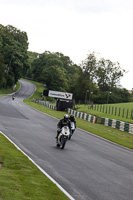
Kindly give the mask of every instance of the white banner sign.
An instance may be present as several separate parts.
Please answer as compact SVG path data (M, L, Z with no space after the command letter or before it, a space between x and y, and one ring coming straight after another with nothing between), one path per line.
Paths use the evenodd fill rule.
M72 98L73 94L71 93L64 92L54 91L49 90L49 92L48 96L51 97L62 99L72 100Z

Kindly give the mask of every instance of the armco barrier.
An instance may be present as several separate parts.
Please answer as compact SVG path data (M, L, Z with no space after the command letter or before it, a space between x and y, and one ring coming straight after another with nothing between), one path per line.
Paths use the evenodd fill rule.
M56 106L49 104L49 102L47 101L43 101L33 98L33 102L38 103L38 104L43 105L49 108L56 110Z
M133 124L132 124L125 122L117 120L106 118L101 118L101 123L104 125L109 126L113 128L119 129L119 130L127 132L133 134Z
M88 121L94 123L96 122L96 116L90 115L86 113L80 112L78 112L69 108L68 110L68 114L73 114L74 116Z
M133 134L133 124L132 124L125 122L113 119L105 118L101 118L101 124L112 127L113 128L119 129L119 130L127 132ZM68 109L68 114L72 114L76 117L83 119L90 122L95 123L97 119L97 117L89 114L77 111L70 109ZM33 102L38 103L41 105L43 105L49 108L56 110L56 106L49 104L49 102L47 101L43 101L33 98Z

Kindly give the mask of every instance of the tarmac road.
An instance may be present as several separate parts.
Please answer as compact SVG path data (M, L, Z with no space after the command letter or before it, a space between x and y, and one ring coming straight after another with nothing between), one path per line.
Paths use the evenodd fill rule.
M71 140L67 142L64 150L57 148L55 140L56 132L56 128L58 120L42 113L28 106L21 101L26 98L34 92L35 87L32 83L22 80L21 81L21 89L16 93L16 97L14 101L12 100L11 96L1 97L0 100L0 131L2 132L12 140L18 146L36 163L59 184L76 200L133 200L133 151L114 144L77 128Z

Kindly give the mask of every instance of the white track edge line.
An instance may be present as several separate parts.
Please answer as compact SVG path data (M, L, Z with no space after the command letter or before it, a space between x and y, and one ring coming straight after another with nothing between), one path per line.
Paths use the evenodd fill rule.
M49 179L55 184L56 184L57 187L71 200L75 200L63 187L59 184L48 174L37 164L26 154L23 150L19 147L7 136L2 132L0 130L0 133L10 141L14 146L28 158L41 172Z

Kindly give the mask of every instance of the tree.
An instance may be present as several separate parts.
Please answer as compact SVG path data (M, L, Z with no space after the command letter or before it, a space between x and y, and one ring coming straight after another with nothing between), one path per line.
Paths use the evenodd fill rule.
M81 68L82 68L86 79L88 83L88 87L89 91L92 91L95 86L96 79L97 77L96 78L97 66L97 59L95 53L93 52L94 53L90 53L85 60L85 61L82 62Z
M87 90L89 94L89 97L91 93L94 89L96 84L95 85L96 77L97 63L97 59L94 52L90 54L89 54L85 60L81 63L80 70L78 70L78 74L76 79L75 82L75 89L73 88L74 97L77 101L80 100L84 101L85 100L86 92Z
M62 91L66 91L70 92L72 88L71 86L72 86L74 81L77 76L78 71L80 67L76 65L73 64L73 63L68 56L64 56L64 55L58 52L54 53L49 52L45 51L44 53L39 55L39 58L35 59L32 64L32 70L33 78L36 80L46 83L46 79L47 80L47 84L49 87L61 89ZM56 77L55 74L56 71L58 77L56 81L53 79L51 74L49 72L53 73L53 76ZM47 74L49 74L49 80L54 80L54 86L48 81L48 77ZM60 82L57 84L58 80ZM52 70L55 69L55 72ZM60 77L58 76L60 73ZM57 69L54 68L57 67ZM76 77L75 75L76 73ZM61 83L61 87L60 85ZM55 86L56 84L56 88Z
M3 55L1 54L1 50L0 53L0 88L5 87L6 83L6 81L4 77L6 67L4 63Z
M4 77L6 80L6 84L11 86L17 82L19 78L21 78L22 75L25 74L29 67L28 62L27 50L28 46L28 38L26 33L21 31L10 25L4 27L3 25L0 25L0 39L1 53L3 57L4 64L6 67L6 69L4 73Z
M121 69L119 63L114 63L109 60L106 60L102 58L99 61L94 52L89 54L86 59L82 62L80 66L75 65L68 56L64 56L63 54L58 52L52 54L50 51L46 51L42 54L40 54L38 58L34 59L32 65L32 70L33 78L46 84L48 88L52 90L67 91L73 93L73 97L76 101L80 100L85 101L86 91L88 95L87 99L93 93L92 99L97 103L107 103L107 97L108 91L111 91L110 102L118 101L118 99L114 98L115 94L114 90L118 85L119 80L125 71ZM126 100L122 97L123 101ZM121 101L120 96L119 99ZM123 93L118 93L121 94Z
M107 91L109 88L113 88L117 86L120 80L120 79L123 75L125 71L126 70L124 70L120 68L120 64L118 62L116 63L111 62L110 60L106 60L103 58L101 58L98 63L97 75L97 79L98 85L100 89L100 90Z
M45 83L46 83L48 89L53 90L62 91L66 91L67 85L67 81L64 71L60 69L60 67L56 65L52 65L54 66L49 66L43 69L45 70L42 71L41 80Z

